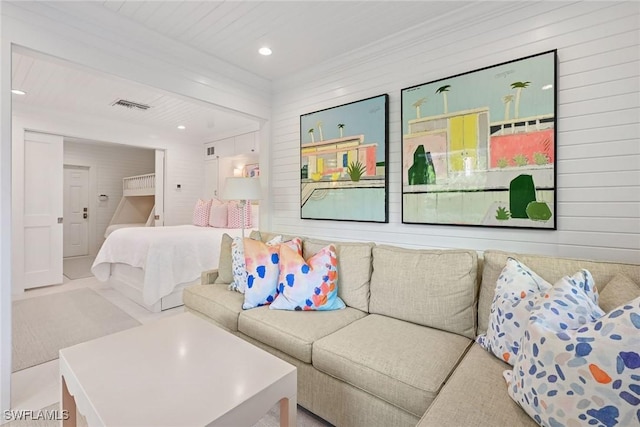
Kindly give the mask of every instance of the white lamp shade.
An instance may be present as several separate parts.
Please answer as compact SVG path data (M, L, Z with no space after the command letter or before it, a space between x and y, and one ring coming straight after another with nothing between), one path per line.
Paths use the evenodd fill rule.
M226 177L225 186L221 197L226 200L257 200L261 198L261 190L259 178L239 177Z

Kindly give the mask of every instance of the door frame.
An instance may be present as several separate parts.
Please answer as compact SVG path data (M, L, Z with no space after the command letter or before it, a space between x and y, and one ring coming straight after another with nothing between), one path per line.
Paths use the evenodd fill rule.
M96 166L90 162L68 162L64 160L64 142L63 145L63 168L81 168L88 169L89 173L89 185L88 190L89 196L88 209L89 207L88 238L88 256L96 256L98 251L97 244L97 224L96 215L98 206L97 205L97 179Z

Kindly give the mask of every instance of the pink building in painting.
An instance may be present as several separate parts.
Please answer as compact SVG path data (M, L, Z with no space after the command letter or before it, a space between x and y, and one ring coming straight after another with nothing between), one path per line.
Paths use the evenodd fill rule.
M346 173L347 168L353 163L360 162L363 166L365 170L363 176L376 176L376 154L377 144L364 144L364 135L356 135L309 143L301 144L301 167L306 167L308 179L319 180L323 177Z

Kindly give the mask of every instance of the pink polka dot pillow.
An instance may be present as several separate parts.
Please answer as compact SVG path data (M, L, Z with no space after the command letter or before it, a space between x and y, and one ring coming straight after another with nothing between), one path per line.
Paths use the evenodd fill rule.
M531 311L531 318L522 340L521 350L512 371L504 371L508 384L508 393L538 424L546 426L623 426L640 425L640 297L618 307L606 315L572 329L562 329L555 312L564 312L567 305L571 306L581 291L566 286L562 289L553 292L550 297Z
M245 238L243 241L245 259L247 274L247 282L245 287L243 309L249 309L260 306L271 304L275 299L277 295L277 288L279 273L280 247L288 247L298 254L302 255L302 240L299 238L295 238L286 242L276 245L269 246L261 241Z
M194 208L193 217L193 225L204 227L207 227L209 224L209 217L211 206L212 200L206 200L198 199Z
M278 284L278 294L274 302L270 305L269 309L302 310L332 310L345 308L345 303L337 296L337 283L338 277L336 249L332 244L323 248L312 257L305 261L302 255L287 247L282 246L280 252L280 272Z
M252 226L251 221L251 209L249 205L244 209L236 202L229 202L227 206L227 228L242 228L242 221L244 216L244 227L247 228Z

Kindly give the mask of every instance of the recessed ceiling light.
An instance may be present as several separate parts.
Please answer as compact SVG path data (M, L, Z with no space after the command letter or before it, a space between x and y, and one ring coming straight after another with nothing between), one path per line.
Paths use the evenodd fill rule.
M178 124L177 129L181 130L185 130L186 128L187 127L183 125L179 125Z
M26 95L26 92L23 91L18 89L13 89L10 91L14 94L19 95Z
M272 54L272 50L268 47L263 47L259 49L259 52L261 55L268 56Z

